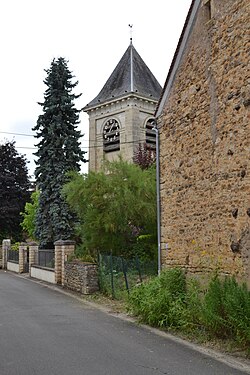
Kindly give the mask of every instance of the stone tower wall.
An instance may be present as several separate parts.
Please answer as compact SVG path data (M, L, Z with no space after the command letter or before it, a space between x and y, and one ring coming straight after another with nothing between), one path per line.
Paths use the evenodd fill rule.
M88 111L89 119L89 133L90 145L89 157L90 161L89 168L90 171L99 171L101 168L104 160L113 161L118 160L120 155L125 160L132 162L134 152L139 142L145 142L145 123L148 118L153 117L157 102L147 100L133 96L128 96L114 102L105 104L92 110ZM106 121L113 118L116 119L120 125L120 151L104 152L103 149L103 127Z
M250 283L250 267L249 263L250 253L250 90L249 27L250 23L249 0L212 0L203 2L198 12L198 16L177 74L168 100L158 122L160 129L160 168L161 190L161 231L162 263L166 266L178 265L193 273L217 270L224 274L234 274Z

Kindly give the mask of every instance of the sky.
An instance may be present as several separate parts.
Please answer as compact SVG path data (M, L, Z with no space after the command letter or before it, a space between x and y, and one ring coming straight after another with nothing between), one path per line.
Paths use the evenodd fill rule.
M38 117L42 112L42 107L36 103L42 102L46 87L43 82L46 76L44 69L48 69L53 58L63 57L68 60L68 67L79 82L73 93L82 95L75 103L78 109L82 108L98 94L114 69L130 43L130 31L129 24L133 25L132 32L133 44L137 51L159 82L163 86L192 0L128 0L124 1L114 0L70 0L9 0L0 2L0 14L1 56L0 62L1 80L0 99L1 105L0 144L14 140L17 151L27 157L30 178L33 178L35 167L34 157L35 145L39 142L35 138L32 129L35 125ZM88 117L87 113L81 113L79 128L84 135L81 141L81 147L88 152ZM82 173L87 172L89 166L86 164L82 166Z

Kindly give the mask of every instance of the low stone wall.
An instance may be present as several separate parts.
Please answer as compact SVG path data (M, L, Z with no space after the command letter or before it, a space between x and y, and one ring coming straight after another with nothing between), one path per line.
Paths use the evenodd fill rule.
M79 292L83 294L90 294L95 292L99 290L98 282L97 265L92 263L86 263L75 260L76 261L65 263L65 274L63 286L71 290Z
M55 273L54 269L45 268L34 265L33 264L30 268L30 276L34 278L48 282L54 284L56 284L55 277Z

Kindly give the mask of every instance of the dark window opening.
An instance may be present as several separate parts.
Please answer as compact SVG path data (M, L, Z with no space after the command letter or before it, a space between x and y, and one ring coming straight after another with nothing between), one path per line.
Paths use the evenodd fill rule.
M153 129L155 125L155 120L153 119L149 119L146 124L146 145L150 148L154 150L155 148L156 150L156 133Z

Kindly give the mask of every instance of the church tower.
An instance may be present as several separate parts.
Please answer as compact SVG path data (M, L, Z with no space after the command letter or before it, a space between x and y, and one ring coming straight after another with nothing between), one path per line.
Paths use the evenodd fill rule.
M153 115L161 92L161 86L142 59L134 47L131 40L130 44L121 59L98 95L88 104L83 109L89 116L89 171L98 171L101 169L103 160L113 161L118 159L120 154L124 160L132 162L134 153L140 143L146 143L153 148L155 148L155 133L152 129L154 119Z

